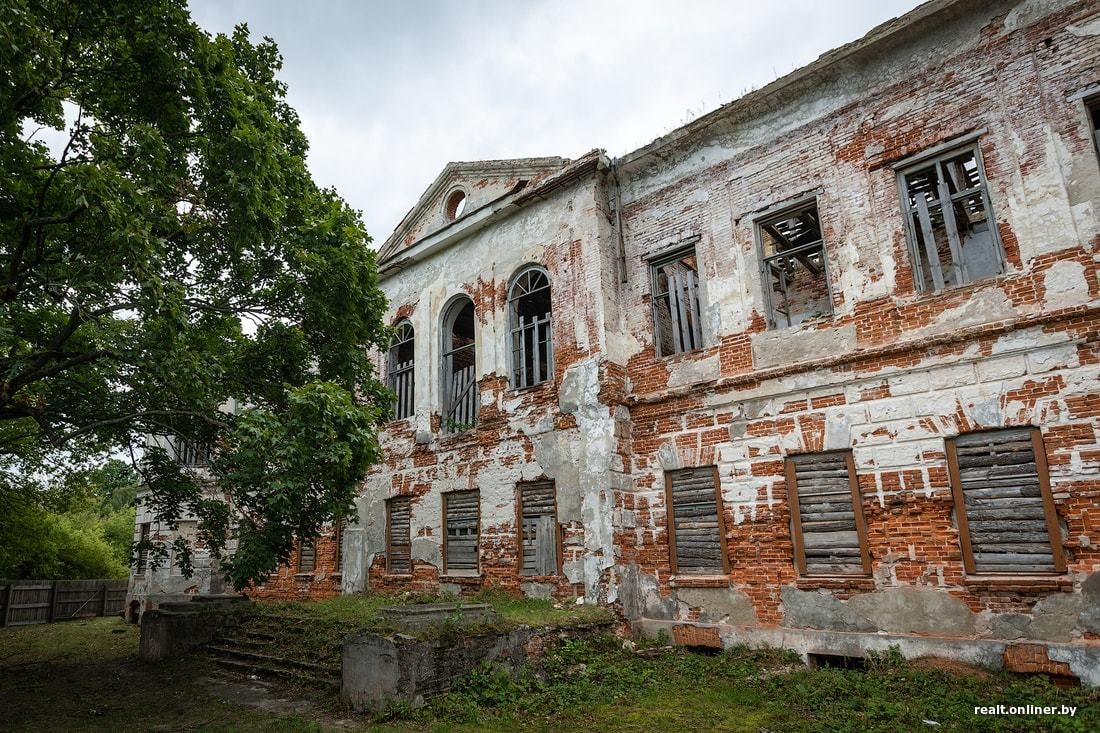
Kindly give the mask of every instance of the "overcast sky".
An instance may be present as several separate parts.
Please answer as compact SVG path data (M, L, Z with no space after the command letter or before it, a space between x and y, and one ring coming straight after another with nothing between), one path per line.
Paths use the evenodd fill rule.
M272 36L284 56L283 78L311 145L309 165L319 184L333 187L362 214L378 247L448 161L560 155L572 159L595 147L618 157L750 90L763 85L917 5L919 0L706 0L467 0L463 1L191 0L192 18L210 32L229 32L235 24L246 21L254 38Z

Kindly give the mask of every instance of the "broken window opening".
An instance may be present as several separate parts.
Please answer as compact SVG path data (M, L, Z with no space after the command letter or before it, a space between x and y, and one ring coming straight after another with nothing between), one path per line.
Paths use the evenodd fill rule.
M479 394L476 379L475 315L473 302L468 297L461 297L453 302L445 313L443 322L444 328L442 388L443 392L443 409L442 428L445 433L458 433L470 428L476 421L479 399Z
M698 264L694 244L651 262L652 297L655 331L655 349L659 357L696 350L702 347L699 298Z
M301 574L311 574L315 571L316 558L315 543L311 540L303 540L299 542L298 563L297 572Z
M717 468L712 466L666 471L666 495L671 566L673 574L723 574L729 570Z
M210 450L209 445L189 441L179 436L170 438L174 459L179 466L189 468L205 467L209 465L210 459Z
M404 419L413 415L415 410L414 397L414 329L409 321L402 321L397 327L388 352L388 365L389 389L395 394L394 411L394 419Z
M1065 572L1066 567L1061 545L1061 532L1051 491L1044 447L1040 431L1035 427L1004 429L961 435L946 442L946 451L965 569L969 574L996 573L1024 574Z
M899 173L903 206L914 268L914 282L920 291L939 291L1003 273L1003 255L992 216L987 185L976 145L950 151Z
M768 306L770 327L785 327L796 326L804 321L832 314L832 301L823 238L816 200L768 217L758 222L757 227L763 255L762 264Z
M520 485L518 489L520 528L520 575L527 576L555 575L558 571L558 537L555 486L551 480Z
M387 572L393 574L411 574L411 498L407 496L400 496L387 500Z
M443 549L445 574L476 574L478 569L479 507L479 492L474 490L445 493L443 497L446 528L445 544Z
M1096 96L1086 102L1089 118L1091 125L1093 139L1098 156L1100 156L1100 96Z
M532 267L521 272L514 280L509 292L509 307L512 357L512 384L515 389L529 387L551 379L553 375L553 360L550 280L546 272L540 268Z
M821 453L795 455L787 458L785 467L791 515L796 567L801 575L871 575L870 554L852 451L833 451Z

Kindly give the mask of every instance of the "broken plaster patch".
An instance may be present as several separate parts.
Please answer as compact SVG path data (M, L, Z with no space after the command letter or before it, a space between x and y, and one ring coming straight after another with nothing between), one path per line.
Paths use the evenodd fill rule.
M811 360L849 352L856 348L856 333L854 324L834 328L818 329L787 329L767 331L751 336L754 366L759 369Z
M1052 265L1044 275L1044 282L1047 306L1053 308L1059 308L1075 305L1086 302L1090 299L1088 283L1086 279L1085 268L1080 262L1069 260L1060 260Z

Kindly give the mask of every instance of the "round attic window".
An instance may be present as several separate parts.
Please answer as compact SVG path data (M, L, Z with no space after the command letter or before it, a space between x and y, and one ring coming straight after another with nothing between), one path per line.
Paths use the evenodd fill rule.
M467 200L465 192L461 190L457 190L450 194L446 201L445 209L447 218L453 221L462 215L466 206Z

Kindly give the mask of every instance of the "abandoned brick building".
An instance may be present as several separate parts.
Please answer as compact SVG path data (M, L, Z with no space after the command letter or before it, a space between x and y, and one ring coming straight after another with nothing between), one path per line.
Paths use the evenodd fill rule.
M907 656L931 654L1100 681L1100 157L1100 12L1092 2L935 0L629 154L449 163L381 248L378 261L397 336L378 363L396 395L395 418L383 430L384 462L373 469L360 495L358 523L306 550L303 563L277 574L258 594L312 596L369 589L468 590L499 584L529 595L610 604L649 634L664 629L682 644L772 644L814 654L855 656L896 643Z

